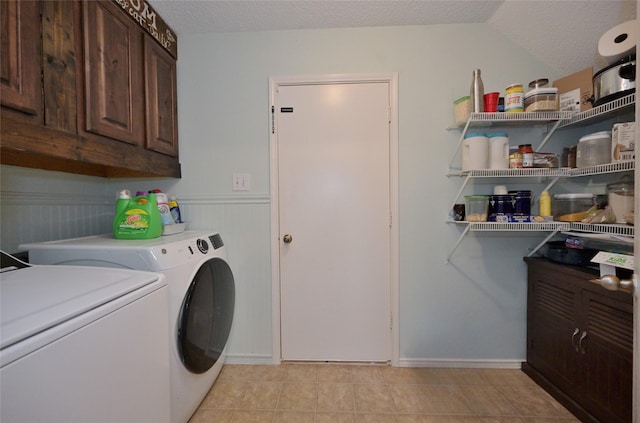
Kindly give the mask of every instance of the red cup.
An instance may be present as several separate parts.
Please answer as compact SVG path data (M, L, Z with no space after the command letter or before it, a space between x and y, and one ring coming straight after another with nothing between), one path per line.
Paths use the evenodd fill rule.
M497 109L499 97L499 92L492 92L484 95L484 111L488 113L491 112L497 112Z

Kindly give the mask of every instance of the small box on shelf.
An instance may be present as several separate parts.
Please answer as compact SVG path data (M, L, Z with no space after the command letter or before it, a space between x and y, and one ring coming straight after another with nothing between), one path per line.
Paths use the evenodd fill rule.
M490 217L490 221L493 221L499 223L523 223L538 222L538 220L533 219L538 216L535 216L509 213L505 214L499 213Z

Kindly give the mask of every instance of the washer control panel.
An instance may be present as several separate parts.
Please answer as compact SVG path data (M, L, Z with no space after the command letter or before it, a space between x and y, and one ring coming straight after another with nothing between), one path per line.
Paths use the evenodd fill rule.
M153 270L158 271L175 267L192 260L199 260L205 258L205 256L213 255L215 250L221 248L224 244L220 235L216 234L198 233L186 239L178 240L174 242L166 242L161 246L154 248L152 252L154 259L149 261L149 265Z

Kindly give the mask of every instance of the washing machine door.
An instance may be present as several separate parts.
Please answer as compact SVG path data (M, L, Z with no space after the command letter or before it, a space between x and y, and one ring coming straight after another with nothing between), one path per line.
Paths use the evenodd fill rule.
M229 336L233 317L235 298L235 287L233 275L227 263L222 258L213 258L203 263L198 270L188 290L183 302L178 329L178 344L183 364L191 372L199 374L206 372L216 363L223 351Z

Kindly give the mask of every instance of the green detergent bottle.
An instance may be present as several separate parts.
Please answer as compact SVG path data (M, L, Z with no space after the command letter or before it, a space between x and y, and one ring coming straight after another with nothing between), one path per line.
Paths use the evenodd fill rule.
M161 217L158 208L156 195L152 192L147 195L143 195L130 198L126 195L121 195L116 204L116 213L113 225L113 231L115 239L148 239L160 237L163 229Z

